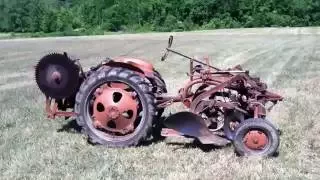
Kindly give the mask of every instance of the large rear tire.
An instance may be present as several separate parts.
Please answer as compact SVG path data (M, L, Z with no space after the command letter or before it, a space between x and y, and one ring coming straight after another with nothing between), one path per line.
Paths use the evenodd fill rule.
M93 72L82 84L76 98L75 111L77 114L77 124L82 127L83 131L88 137L90 142L94 144L100 144L109 147L122 147L135 146L148 138L151 133L152 127L152 123L155 117L155 98L152 92L152 86L147 82L150 82L133 71L123 68L118 67L114 68L104 68L98 71ZM134 131L127 134L122 135L112 132L101 131L95 127L92 109L95 96L95 92L101 85L115 82L124 84L136 94L138 107L137 108L137 115L139 119L135 119L134 126Z

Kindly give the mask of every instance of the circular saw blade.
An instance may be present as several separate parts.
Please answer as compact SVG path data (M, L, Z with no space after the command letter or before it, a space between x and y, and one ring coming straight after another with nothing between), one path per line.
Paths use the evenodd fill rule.
M38 63L35 68L35 78L38 86L41 91L47 96L57 99L61 99L69 97L74 94L77 90L79 85L79 67L71 60L65 55L56 53L52 53L54 54L49 54L43 57Z

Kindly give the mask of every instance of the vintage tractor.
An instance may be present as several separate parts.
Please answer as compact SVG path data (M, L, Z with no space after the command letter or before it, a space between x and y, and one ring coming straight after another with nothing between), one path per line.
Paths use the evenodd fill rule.
M217 146L224 146L232 142L238 155L249 155L270 156L277 152L279 144L279 129L272 124L266 117L266 113L279 101L284 98L267 90L267 85L258 78L250 76L248 71L244 71L240 65L224 70L211 66L207 57L201 60L190 57L171 49L173 39L171 35L164 55L161 60L165 60L170 52L182 56L190 61L189 78L187 83L178 92L176 96L168 96L165 82L159 74L150 63L139 59L126 57L107 58L96 66L85 72L81 66L78 59L72 59L66 53L62 54L55 53L44 56L36 66L35 71L36 81L40 89L46 95L46 111L48 118L63 117L75 117L77 122L92 143L104 145L108 147L125 147L138 145L149 137L153 131L160 127L162 136L176 136L192 138L204 144L211 144ZM165 108L174 103L183 103L186 110L169 116L164 121L160 118Z

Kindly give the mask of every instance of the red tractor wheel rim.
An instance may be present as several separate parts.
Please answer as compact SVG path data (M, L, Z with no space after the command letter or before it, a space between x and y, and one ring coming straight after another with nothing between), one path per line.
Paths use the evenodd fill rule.
M126 84L120 83L111 83L109 84L105 84L101 86L96 90L94 94L95 98L93 105L93 124L96 128L103 129L109 132L119 133L124 134L134 131L134 123L137 118L138 110L138 102L135 92L127 91L128 87Z
M250 130L244 137L244 143L247 148L254 150L263 150L266 146L268 143L268 138L266 134L264 132L256 130Z

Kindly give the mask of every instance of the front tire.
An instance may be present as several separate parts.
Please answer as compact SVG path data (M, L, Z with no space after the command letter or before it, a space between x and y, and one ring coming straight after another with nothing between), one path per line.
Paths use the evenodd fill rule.
M87 135L90 142L94 144L100 144L109 147L122 147L135 146L147 139L151 132L153 119L155 118L155 98L152 92L152 86L148 82L148 81L133 71L123 68L118 67L114 68L106 68L93 72L88 79L83 82L76 97L75 111L77 114L77 124L82 127L83 133ZM113 83L122 84L131 89L131 91L135 93L137 97L137 102L138 106L136 110L139 117L139 120L135 119L134 126L134 131L127 134L123 134L119 135L118 133L102 131L94 126L93 109L93 103L97 89L105 84ZM119 87L115 88L115 90Z
M244 121L239 125L235 131L235 135L233 141L233 143L236 153L242 156L273 156L277 152L280 142L279 134L276 128L269 122L267 122L263 119L257 118L259 119L249 119Z

